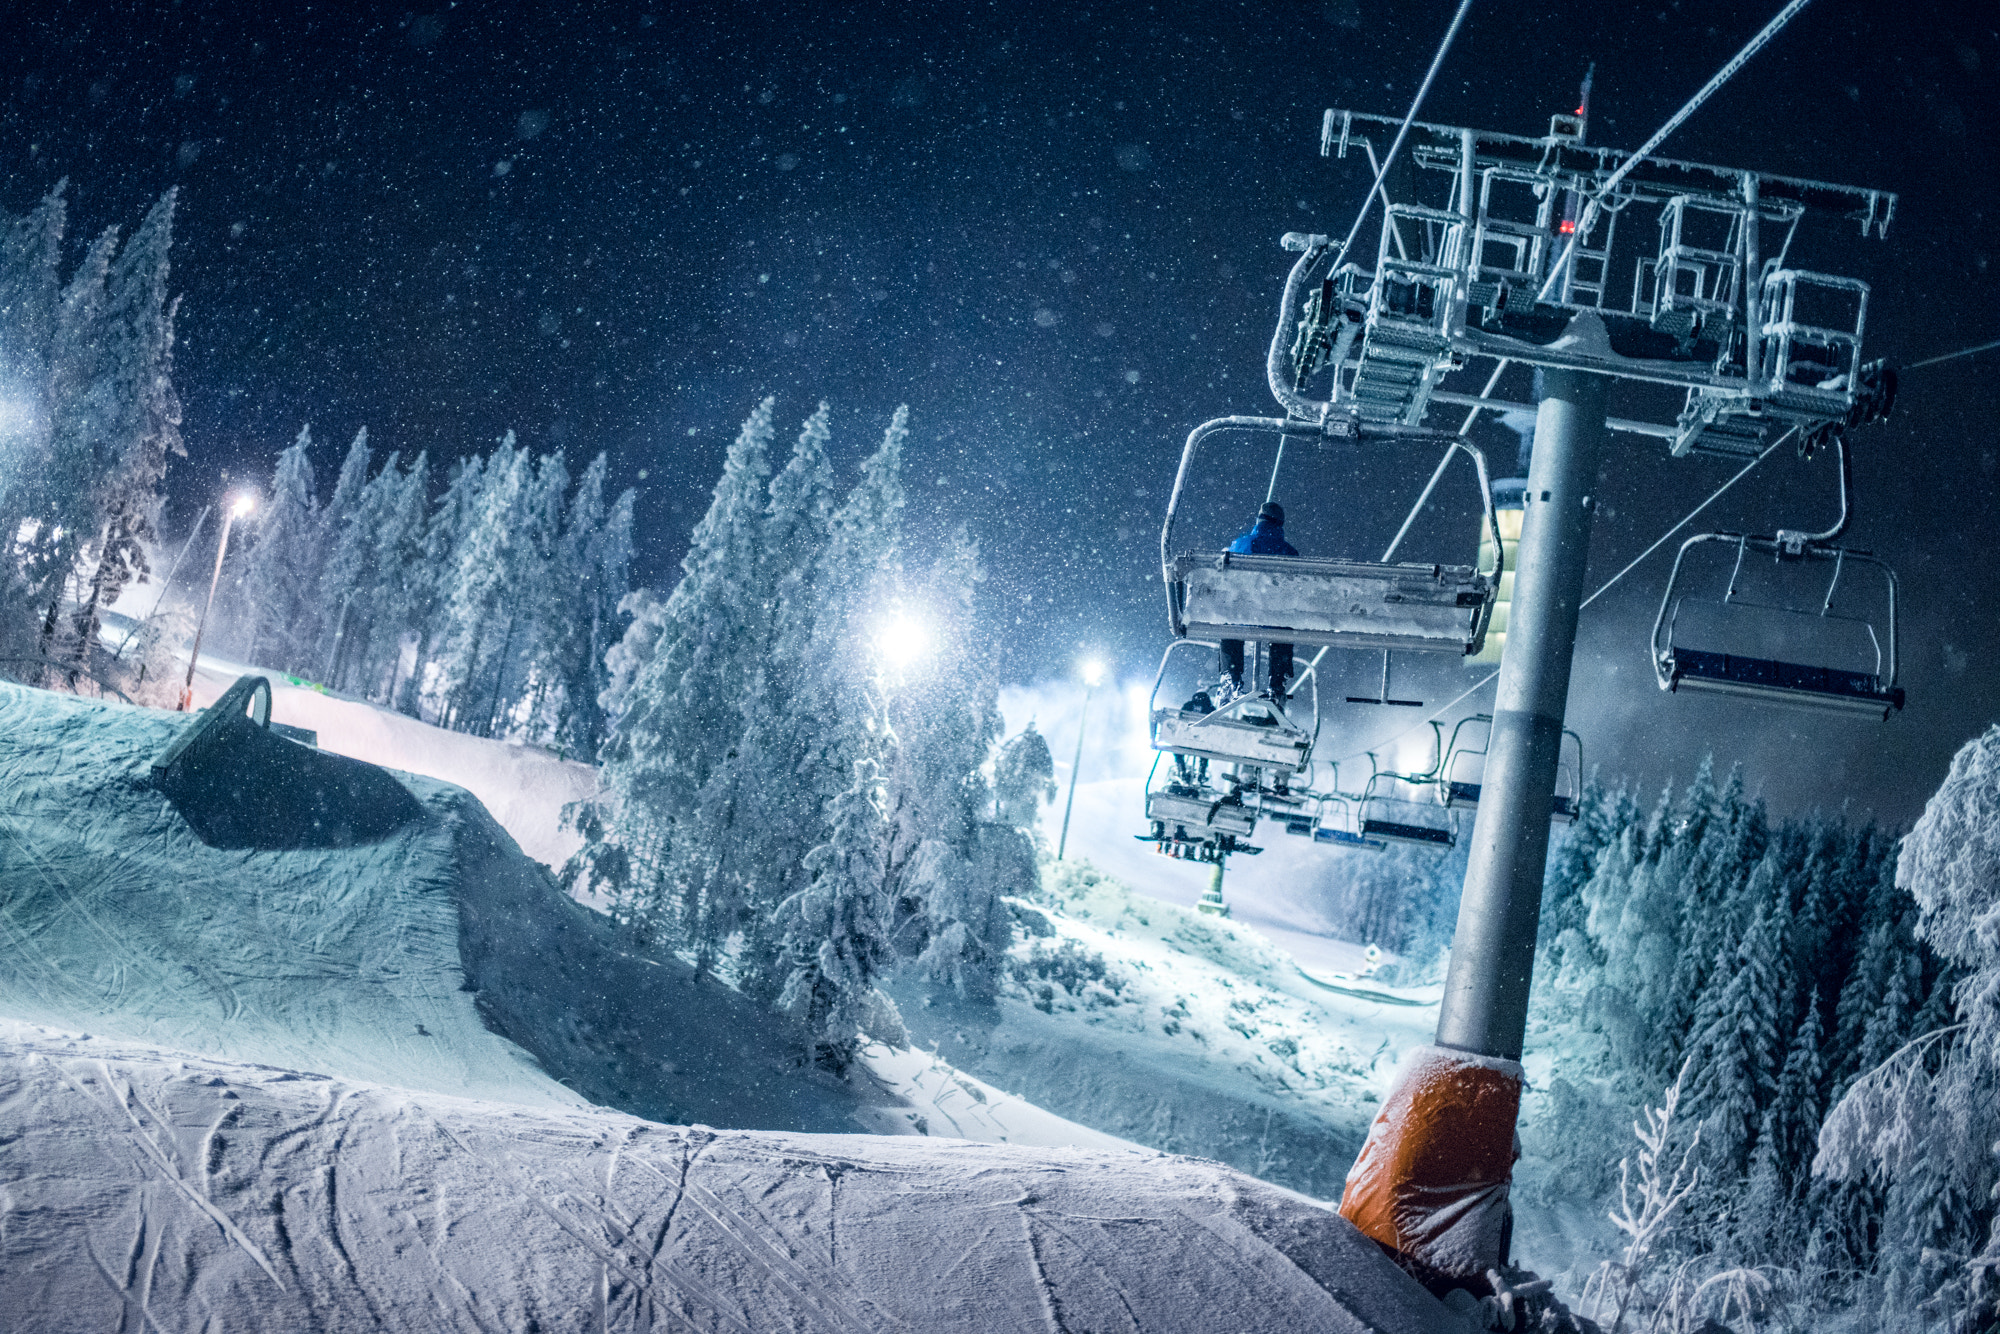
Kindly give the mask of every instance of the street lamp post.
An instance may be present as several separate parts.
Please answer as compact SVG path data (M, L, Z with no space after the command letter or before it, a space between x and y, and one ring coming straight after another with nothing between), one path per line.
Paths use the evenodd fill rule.
M206 619L212 606L225 556L230 532L235 520L249 513L254 505L254 498L246 492L236 498L225 515L218 545L218 550L210 585L197 626L190 652L188 668L177 710L185 713L191 708L193 682Z
M1081 674L1086 688L1080 713L1078 737L1072 764L1072 772L1059 839L1057 861L1063 860L1066 847L1066 840L1080 768L1088 706L1092 693L1103 678L1105 669L1101 662L1094 659L1082 663Z
M180 567L204 524L212 506L204 506L180 552L171 566L156 598L154 608L132 631L128 632L113 655L114 663L122 657L122 653L159 613Z

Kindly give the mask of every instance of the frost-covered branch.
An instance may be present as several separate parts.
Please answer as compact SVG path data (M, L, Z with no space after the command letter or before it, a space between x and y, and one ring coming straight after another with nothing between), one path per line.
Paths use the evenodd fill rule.
M1698 1128L1669 1174L1664 1172L1664 1163L1671 1155L1670 1144L1674 1118L1691 1062L1685 1062L1657 1108L1645 1108L1632 1129L1641 1146L1637 1158L1637 1181L1633 1181L1633 1158L1620 1160L1620 1201L1608 1217L1629 1239L1621 1259L1605 1262L1587 1283L1582 1303L1601 1323L1607 1319L1608 1334L1618 1334L1665 1235L1673 1214L1699 1184L1700 1171L1694 1160L1701 1136Z

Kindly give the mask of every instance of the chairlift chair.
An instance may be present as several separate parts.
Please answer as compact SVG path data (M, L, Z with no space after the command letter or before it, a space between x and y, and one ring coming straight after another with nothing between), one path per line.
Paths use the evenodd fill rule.
M1440 652L1461 656L1477 652L1483 642L1499 573L1468 565L1249 555L1224 552L1173 552L1172 539L1180 502L1201 440L1220 424L1210 423L1190 434L1171 495L1160 542L1171 628L1176 638L1202 641L1249 640L1356 649ZM1463 451L1476 468L1486 523L1500 549L1483 454L1463 441L1452 439L1445 455Z
M1181 756L1252 767L1285 776L1302 772L1308 765L1318 722L1316 683L1310 730L1292 716L1297 707L1278 706L1268 695L1243 694L1208 713L1158 704L1158 694L1168 661L1175 649L1189 645L1213 648L1195 641L1178 640L1168 646L1155 679L1150 705L1153 749Z
M1834 545L1850 524L1850 461L1844 436L1836 429L1831 436L1837 455L1840 507L1838 521L1821 533L1780 528L1773 536L1718 532L1695 534L1680 546L1649 642L1657 679L1662 689L1675 693L1683 688L1884 719L1904 706L1904 692L1898 685L1896 578L1893 569L1870 552ZM1681 587L1690 552L1711 542L1734 548L1734 564L1720 606L1754 610L1787 625L1858 626L1866 638L1872 663L1863 669L1858 651L1844 664L1806 662L1791 653L1739 653L1693 646L1699 635L1687 633L1679 619L1685 596ZM1831 565L1831 572L1816 612L1792 605L1752 602L1738 595L1747 554L1770 555L1778 566ZM1842 575L1850 563L1870 564L1881 572L1885 584L1882 611L1887 643L1871 618L1832 611ZM1828 648L1826 633L1816 630L1822 650Z
M1651 646L1657 681L1664 691L1706 691L1769 702L1884 719L1904 706L1906 692L1897 685L1896 579L1892 568L1869 552L1788 540L1784 533L1771 537L1715 532L1694 535L1681 545L1653 630ZM1873 665L1867 669L1692 647L1678 631L1688 553L1709 542L1735 548L1734 567L1721 605L1812 621L1860 625L1873 650ZM1737 592L1746 554L1767 554L1784 563L1831 565L1831 572L1818 610L1746 601ZM1883 572L1886 594L1886 647L1873 620L1835 613L1831 609L1843 572L1852 563L1868 564Z
M1483 766L1486 753L1485 741L1476 746L1460 738L1465 728L1485 725L1489 739L1492 715L1480 714L1461 719L1454 727L1440 774L1440 790L1445 806L1452 810L1476 810L1483 792ZM1579 734L1565 727L1551 807L1551 818L1558 823L1570 823L1578 817L1581 803L1582 748Z
M1209 785L1169 782L1164 788L1153 789L1150 778L1144 801L1150 832L1135 836L1139 841L1153 843L1161 854L1179 859L1218 863L1232 853L1256 854L1262 850L1241 841L1252 835L1259 812L1255 806L1245 802L1242 789L1220 790Z
M1433 766L1419 773L1398 773L1376 770L1365 785L1359 805L1360 835L1387 842L1449 848L1455 844L1457 833L1456 816L1445 804L1438 790L1445 753L1440 725L1431 722L1435 751Z
M1379 852L1387 846L1382 839L1364 834L1361 829L1355 804L1344 795L1337 793L1321 798L1312 837L1316 843Z

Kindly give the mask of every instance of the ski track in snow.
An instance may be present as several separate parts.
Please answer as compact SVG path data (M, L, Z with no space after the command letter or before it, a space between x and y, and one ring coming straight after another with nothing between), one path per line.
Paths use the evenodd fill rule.
M0 1269L9 1275L11 1328L58 1331L116 1328L644 1329L831 1334L936 1330L1462 1331L1462 1326L1335 1215L1204 1160L898 1138L713 1131L653 1125L604 1109L507 1105L321 1078L0 1020L0 1102L11 1130L0 1151L6 1190ZM995 1227L995 1210L1015 1215L1014 1229Z

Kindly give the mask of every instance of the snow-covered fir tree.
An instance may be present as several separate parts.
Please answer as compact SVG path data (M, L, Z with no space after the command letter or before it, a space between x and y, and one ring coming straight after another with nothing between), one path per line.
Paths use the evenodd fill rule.
M365 638L372 611L372 596L385 577L377 562L376 534L384 519L383 508L389 488L368 478L372 459L365 426L359 430L342 464L332 496L321 515L322 541L327 551L322 564L319 597L328 627L318 659L317 675L336 686L345 674L346 662L356 656L357 641ZM391 477L396 463L392 455L381 476Z
M976 545L962 527L949 540L921 598L934 620L934 640L920 668L882 686L893 737L886 794L887 858L896 944L900 951L917 957L918 970L930 981L979 1004L995 997L1012 926L1001 896L1023 894L1033 887L1033 862L1010 831L994 827L988 818L993 798L984 770L1000 732L997 683L975 603L983 573Z
M321 627L320 574L323 561L322 528L309 451L312 441L310 426L304 426L290 446L279 455L270 493L258 506L246 556L238 576L241 603L247 608L247 622L238 631L244 660L298 674L312 670Z
M186 455L179 431L183 411L171 379L176 303L166 296L176 191L170 189L153 207L109 269L100 333L101 381L91 386L94 463L88 497L93 548L85 595L74 619L74 640L82 657L96 644L101 610L111 605L130 581L147 573L145 546L153 540L168 458Z
M778 905L777 935L785 976L778 998L778 1008L801 1024L815 1042L815 1058L837 1070L850 1060L857 1040L864 1032L899 1045L905 1040L893 1007L875 986L889 957L887 926L889 894L883 857L885 823L877 803L879 782L871 760L856 760L850 785L829 804L829 838L809 853L804 867L809 883Z

